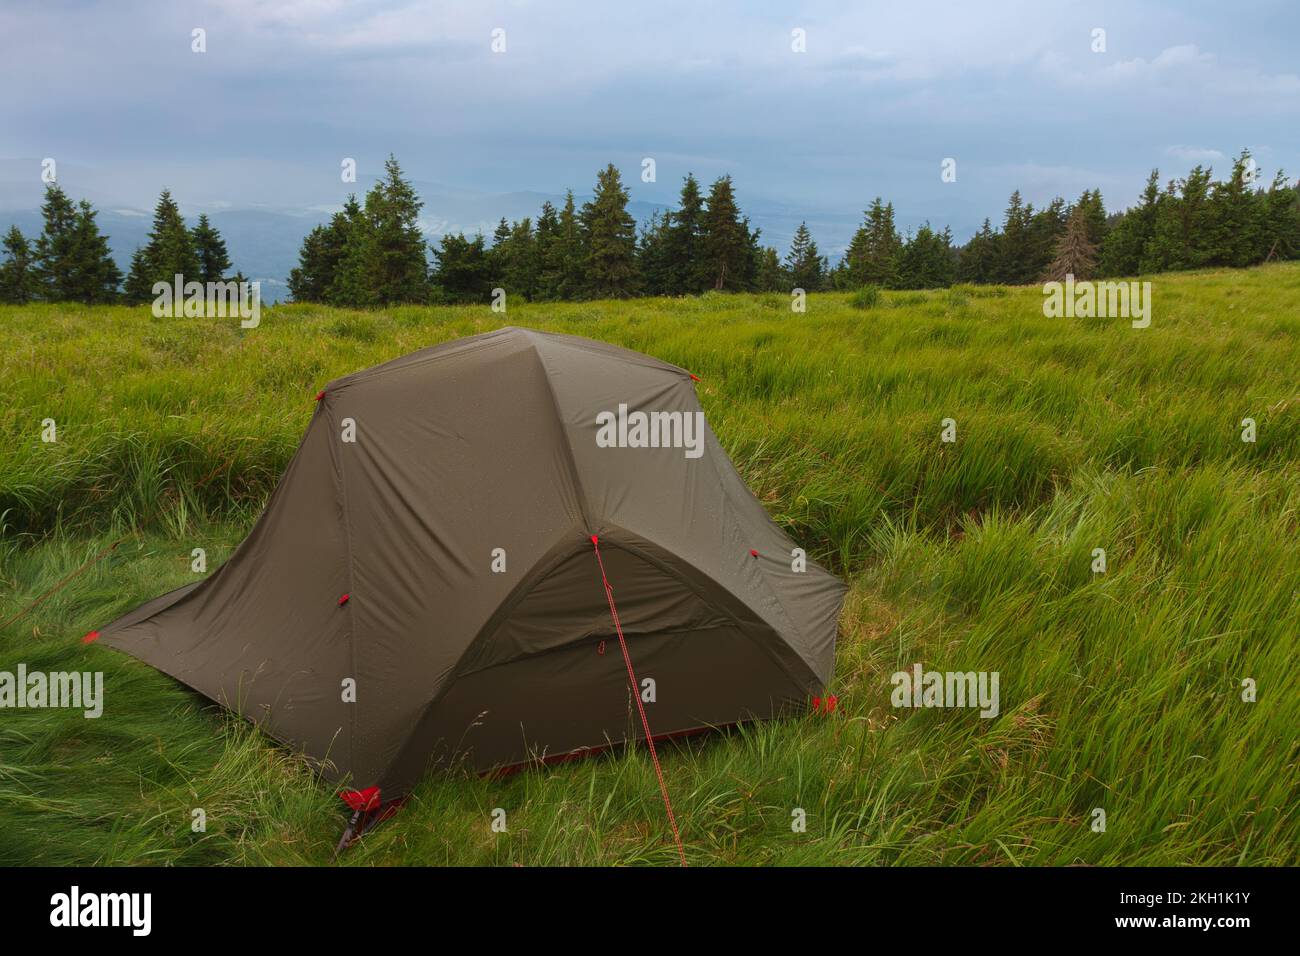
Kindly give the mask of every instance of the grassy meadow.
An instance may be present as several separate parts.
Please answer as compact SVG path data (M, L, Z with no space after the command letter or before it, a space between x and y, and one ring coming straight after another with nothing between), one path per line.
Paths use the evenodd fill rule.
M404 307L364 313L296 304L264 308L260 328L241 331L237 319L155 319L147 307L0 306L0 622L14 616L117 540L117 548L0 632L0 670L103 670L106 713L96 721L62 710L0 710L0 864L327 864L346 820L340 800L292 754L158 671L80 637L144 600L192 580L190 549L205 547L211 571L246 534L297 445L326 381L425 346L509 324L591 336L652 354L693 371L708 419L753 491L796 541L850 582L837 656L838 713L752 726L662 747L665 770L691 865L1004 864L1300 864L1300 263L1153 277L1152 325L1134 330L1126 319L1045 319L1039 288L970 287L882 295L873 306L840 294L814 294L802 315L780 294L510 306L504 317L484 307ZM677 862L648 754L634 749L498 778L428 776L403 811L342 856L339 864L672 864ZM927 669L1000 672L1002 713L890 707L890 674L919 662ZM508 833L492 833L490 812L507 809ZM807 832L791 832L792 809L806 810ZM205 809L207 832L191 832L194 807ZM42 420L53 418L58 442L41 442ZM940 441L944 418L956 421L956 443ZM1256 420L1256 442L1242 442L1242 419ZM1242 701L1242 679L1255 681L1257 700ZM1093 573L1095 548L1106 550L1106 572ZM1105 832L1092 830L1096 807L1106 811Z

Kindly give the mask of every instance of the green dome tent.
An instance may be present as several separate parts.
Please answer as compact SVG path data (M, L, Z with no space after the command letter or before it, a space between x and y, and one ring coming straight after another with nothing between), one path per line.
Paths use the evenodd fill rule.
M644 355L584 338L506 328L420 351L333 382L320 394L309 428L256 526L227 562L206 579L156 598L101 629L102 643L135 656L258 723L271 735L312 758L330 780L347 780L370 805L405 794L429 767L454 760L485 770L581 753L653 733L664 736L804 710L831 677L843 583L800 555L746 487L705 422L689 372Z

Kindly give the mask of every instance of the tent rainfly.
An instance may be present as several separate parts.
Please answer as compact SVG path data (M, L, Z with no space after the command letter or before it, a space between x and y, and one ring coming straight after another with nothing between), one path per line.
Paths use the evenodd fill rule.
M321 392L306 435L250 535L210 577L157 597L89 636L140 659L261 725L270 735L310 757L328 779L359 788L343 795L357 809L404 796L428 768L456 761L482 771L582 753L646 736L664 736L803 711L830 679L844 584L801 554L750 493L706 423L689 372L651 357L586 338L505 328L426 349L334 381Z

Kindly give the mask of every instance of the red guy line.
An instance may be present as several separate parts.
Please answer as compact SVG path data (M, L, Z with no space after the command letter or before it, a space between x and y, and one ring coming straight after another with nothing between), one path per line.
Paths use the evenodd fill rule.
M659 786L681 862L681 867L688 867L684 849L659 760L657 754L652 733L641 697L640 691L620 622L613 596L612 588L607 578L599 549L598 536L593 534L591 537L601 574L604 587L612 618L620 644L633 695L636 701L646 740L649 747Z

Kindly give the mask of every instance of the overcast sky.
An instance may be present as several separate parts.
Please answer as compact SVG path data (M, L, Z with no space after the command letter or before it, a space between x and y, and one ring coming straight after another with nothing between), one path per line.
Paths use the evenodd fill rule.
M688 169L706 180L729 171L744 203L785 203L810 210L862 210L877 193L895 201L901 224L954 222L959 239L985 215L998 216L1017 185L1035 202L1099 185L1110 208L1131 203L1151 166L1177 176L1199 161L1216 166L1247 145L1269 177L1278 165L1300 175L1300 37L1295 6L1284 3L1046 2L957 3L601 2L402 2L398 0L204 0L0 3L0 157L7 175L47 156L92 178L118 202L147 205L165 183L188 205L330 205L346 194L338 164L353 156L366 176L392 150L414 179L489 191L589 191L598 166L619 164L636 200L671 201ZM656 159L657 183L640 181L642 158ZM957 182L941 182L941 161L956 159ZM193 29L205 29L207 53L191 52ZM806 53L791 50L794 29L806 31ZM505 30L505 53L491 50L495 29ZM1093 52L1097 27L1105 31L1105 52Z

